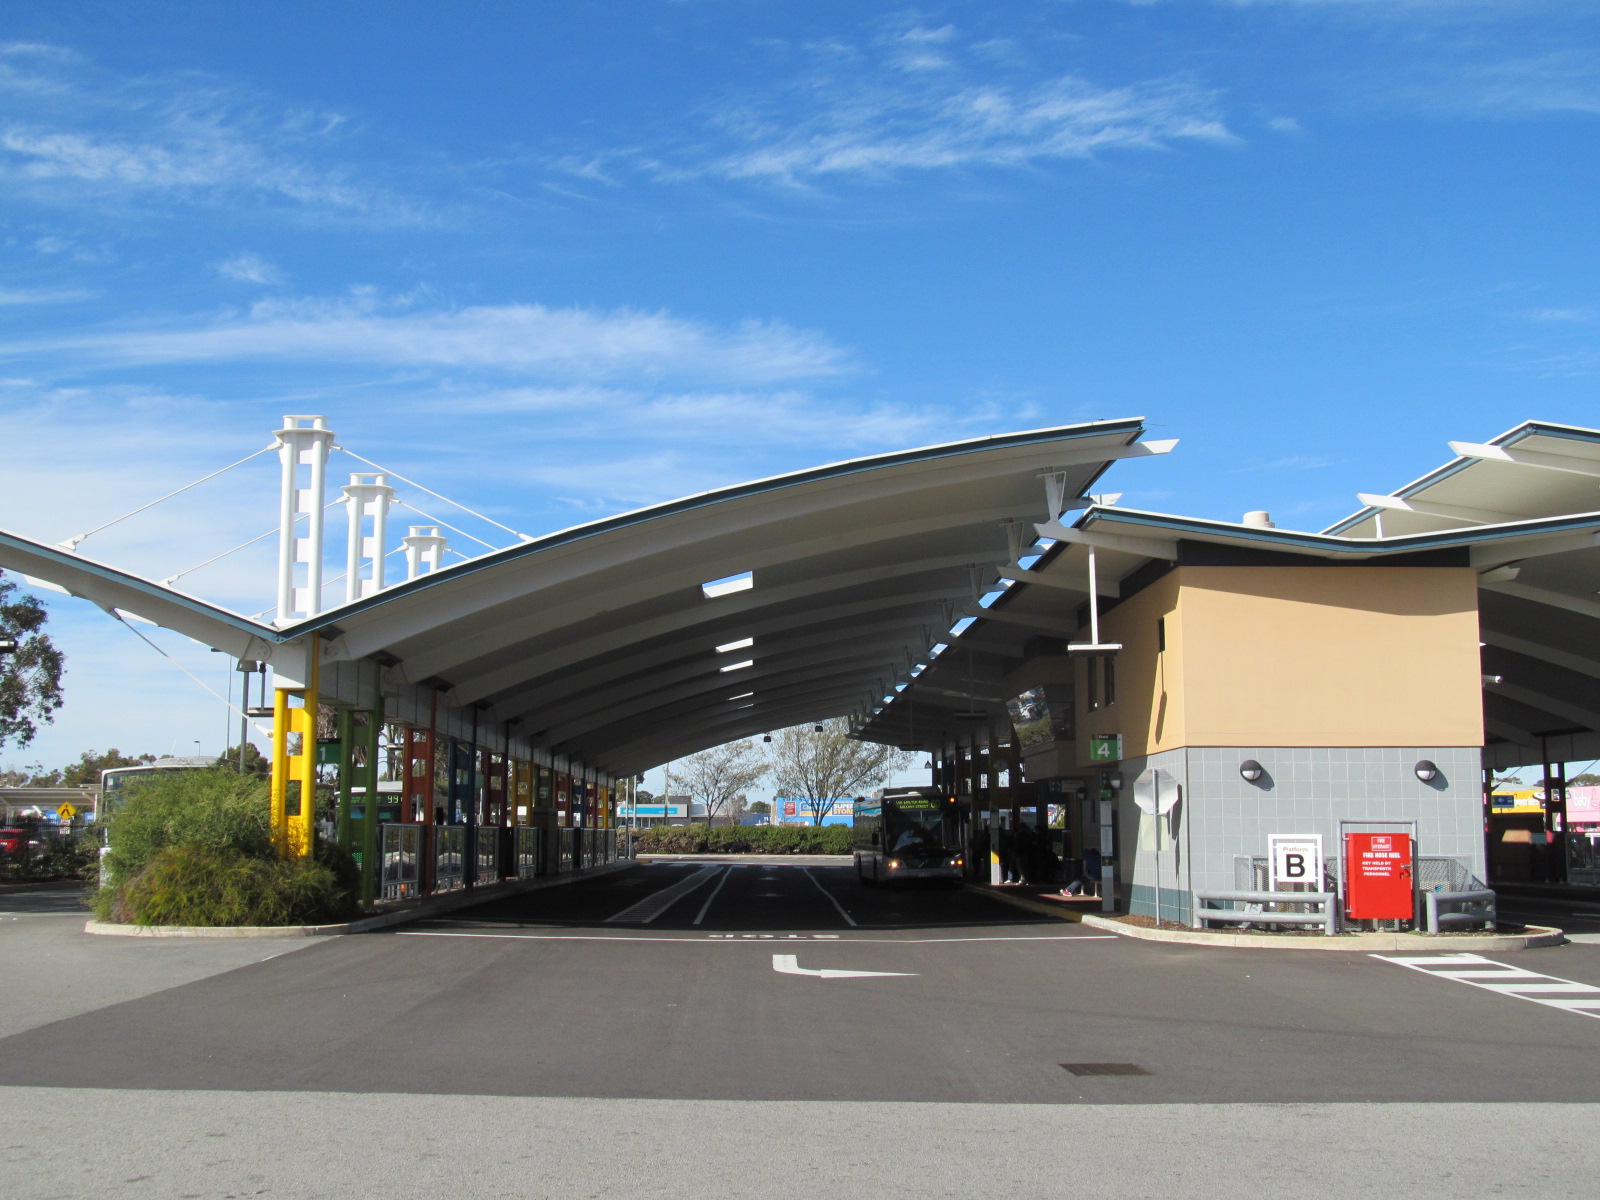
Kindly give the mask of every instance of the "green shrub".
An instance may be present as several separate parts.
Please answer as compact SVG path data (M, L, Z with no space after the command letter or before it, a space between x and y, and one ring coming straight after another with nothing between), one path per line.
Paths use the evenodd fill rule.
M852 829L848 826L691 826L655 826L636 832L635 845L638 852L691 854L712 853L767 854L848 854L852 846Z
M90 901L98 919L135 924L200 926L318 924L345 920L355 915L359 871L349 853L336 845L319 842L310 858L278 859L271 835L269 786L266 781L226 770L166 772L133 782L107 824L108 846L100 887Z
M285 859L251 857L234 851L193 844L176 844L158 850L145 867L117 891L110 915L116 919L140 925L178 925L213 926L320 924L350 919L354 909L350 890L341 886L335 871L313 857Z
M175 844L230 851L255 859L274 856L270 816L270 792L268 782L222 769L211 770L162 772L130 782L122 801L106 820L109 851L103 862L111 884L138 875L160 850Z

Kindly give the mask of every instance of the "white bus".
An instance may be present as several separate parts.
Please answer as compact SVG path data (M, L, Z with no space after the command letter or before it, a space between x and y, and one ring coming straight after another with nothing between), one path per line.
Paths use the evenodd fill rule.
M168 756L151 763L134 766L104 769L101 773L99 802L96 815L103 821L108 818L125 794L129 784L141 778L147 778L159 772L177 770L204 770L216 767L221 760L216 756Z
M878 798L857 798L854 807L854 861L858 878L863 884L890 883L911 880L933 880L959 887L965 863L961 852L956 800L935 787L886 788Z

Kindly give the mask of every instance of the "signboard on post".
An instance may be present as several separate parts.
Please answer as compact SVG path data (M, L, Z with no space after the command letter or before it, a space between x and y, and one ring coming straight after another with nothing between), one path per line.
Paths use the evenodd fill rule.
M1272 890L1299 885L1310 885L1306 890L1321 891L1324 876L1322 835L1268 835Z
M1122 735L1095 735L1090 737L1089 756L1092 762L1111 762L1120 761L1122 757Z
M1407 920L1415 916L1412 837L1407 833L1346 832L1345 836L1346 890L1346 914L1350 919Z

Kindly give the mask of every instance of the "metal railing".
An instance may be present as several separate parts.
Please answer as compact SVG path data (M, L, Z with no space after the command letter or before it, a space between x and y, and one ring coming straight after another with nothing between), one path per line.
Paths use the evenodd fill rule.
M434 826L434 856L433 891L438 892L458 889L464 887L464 844L465 826Z
M379 831L380 854L380 898L385 901L410 899L420 895L423 830L423 826L412 824L382 824Z
M1195 891L1192 918L1193 928L1204 928L1206 922L1249 925L1264 924L1323 925L1325 935L1332 936L1338 932L1337 892L1299 892L1289 893L1253 890L1234 891ZM1212 904L1243 905L1243 908L1207 907Z
M499 859L501 826L477 826L475 831L474 860L474 880L476 885L485 885L498 883L501 877Z
M1481 926L1493 931L1496 919L1496 894L1489 888L1457 891L1427 891L1423 893L1427 933L1439 933L1445 929Z
M513 846L515 873L517 879L528 879L544 873L543 848L543 829L523 826L513 829Z
M1423 891L1436 889L1448 892L1482 890L1486 885L1474 875L1468 865L1460 859L1446 856L1418 856L1416 886ZM1264 856L1235 855L1234 860L1234 882L1236 890L1270 891L1270 861ZM1338 856L1330 855L1325 860L1323 890L1341 892L1342 862Z

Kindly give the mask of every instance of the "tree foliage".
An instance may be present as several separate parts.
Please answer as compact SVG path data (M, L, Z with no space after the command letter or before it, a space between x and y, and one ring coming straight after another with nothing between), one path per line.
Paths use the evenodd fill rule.
M154 754L126 755L114 747L102 753L90 750L82 752L77 762L48 771L37 770L22 786L43 787L78 787L99 786L102 770L143 765L157 761Z
M821 825L831 806L831 800L860 794L879 786L908 765L912 755L891 747L850 738L848 721L840 717L822 723L820 733L811 725L794 726L774 733L770 751L777 794L801 799L814 825Z
M39 599L21 592L0 573L0 638L15 640L15 649L0 655L0 747L9 742L26 747L36 735L38 722L50 723L63 702L61 683L65 658L42 630L48 615Z
M725 809L736 808L744 793L772 769L754 743L745 739L702 751L679 761L673 769L673 780L704 805L707 826Z

